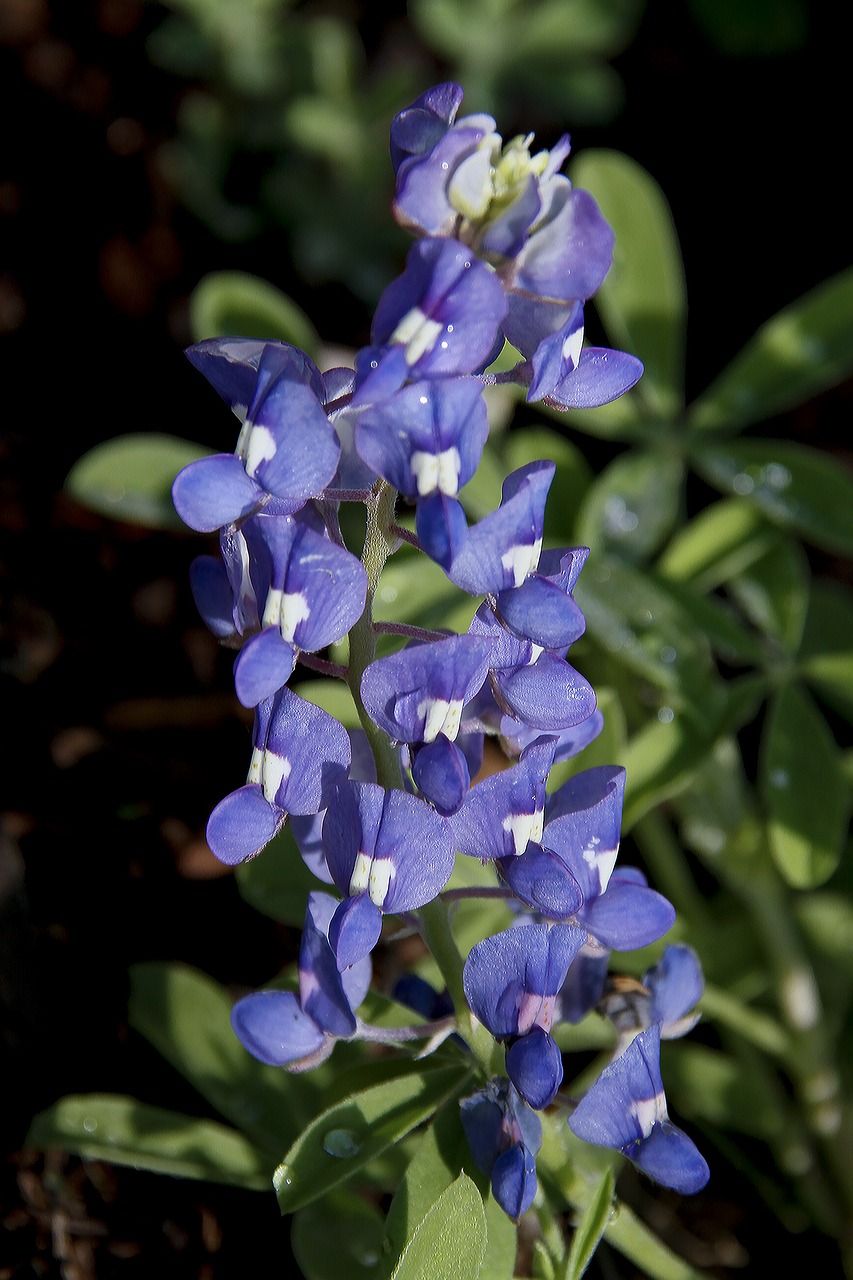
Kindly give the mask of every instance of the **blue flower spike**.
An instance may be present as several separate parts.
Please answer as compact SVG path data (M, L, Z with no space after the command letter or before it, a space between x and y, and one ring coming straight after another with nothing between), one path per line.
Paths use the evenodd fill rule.
M682 1194L694 1194L705 1186L710 1175L708 1165L690 1138L669 1119L659 1064L660 1046L660 1026L655 1024L636 1036L626 1050L605 1069L569 1118L569 1127L576 1136L588 1142L618 1150L653 1180Z

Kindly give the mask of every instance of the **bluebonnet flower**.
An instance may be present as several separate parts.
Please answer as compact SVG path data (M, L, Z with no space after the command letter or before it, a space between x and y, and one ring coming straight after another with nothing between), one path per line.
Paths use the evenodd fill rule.
M490 1179L493 1196L508 1216L516 1220L530 1207L536 1194L537 1182L535 1158L542 1144L541 1120L520 1096L510 1081L496 1077L475 1093L460 1101L461 1123L476 1164Z
M577 1106L567 1123L574 1134L588 1142L618 1150L655 1181L683 1194L693 1194L705 1186L709 1177L709 1167L690 1138L669 1119L660 1070L660 1026L656 1023L637 1035L620 1056L607 1067Z
M507 295L507 313L502 325L504 335L527 359L517 373L527 383L529 400L544 400L558 407L595 407L626 392L642 374L642 363L626 353L600 348L583 349L583 301L596 293L612 262L613 234L591 194L574 187L560 171L571 149L567 134L550 150L531 155L532 136L514 138L505 145L488 114L456 118L463 96L459 85L445 84L435 86L396 116L391 129L391 154L396 176L395 217L415 235L456 238L492 266Z
M422 550L447 569L467 536L467 520L457 496L460 489L470 480L480 460L489 429L481 382L471 376L415 382L402 389L385 401L367 408L357 421L355 443L359 456L406 498L417 502L416 529Z
M395 742L409 744L413 775L423 794L446 814L460 807L467 792L470 776L467 755L456 742L464 706L481 687L486 677L492 645L488 638L463 635L410 646L394 654L378 659L368 666L361 680L361 698L372 720Z
M387 363L388 376L382 379L383 389L392 389L392 378L400 385L403 375L415 379L462 375L482 371L501 350L500 324L508 306L502 289L493 272L464 247L453 241L429 238L415 243L409 251L405 271L385 289L375 312L371 332L371 344L360 353L356 366L357 384L365 373Z
M695 1008L704 991L704 977L698 956L693 948L685 944L669 944L664 950L658 963L647 970L640 981L616 978L606 981L597 1002L597 1009L613 1023L619 1035L619 1053L638 1032L656 1023L660 1028L661 1039L675 1039L687 1034L697 1023L701 1015Z
M287 1066L289 1070L303 1070L317 1065L330 1055L337 1038L348 1038L356 1032L357 1022L354 1012L362 1002L370 985L372 965L368 956L341 973L328 940L329 925L338 902L325 892L313 891L309 897L298 962L299 996L290 990L272 989L255 992L237 1001L232 1010L231 1021L238 1038L253 1056L268 1065Z
M564 1076L560 1052L550 1034L556 999L574 957L586 938L583 931L570 925L531 925L508 929L473 946L462 970L465 994L472 1011L498 1041L508 1041L506 1063L508 1075L523 1098L537 1110L551 1103Z
M171 491L176 509L188 527L210 533L252 514L274 495L295 512L311 498L321 496L330 484L338 467L341 446L324 410L321 397L323 388L315 367L301 351L286 344L267 343L259 353L254 387L235 452L201 458L181 470ZM203 370L215 369L220 385L229 362L212 356L203 362ZM245 371L242 366L234 391L233 407L241 407L235 397L245 392Z
M349 736L337 720L285 687L256 707L253 735L253 752L247 783L224 798L213 811L207 825L207 841L214 855L226 864L235 865L257 855L282 827L289 814L314 814L327 807L334 789L346 779L351 753Z
M376 784L349 782L337 788L329 803L323 825L323 845L328 869L345 900L336 908L328 936L340 969L351 965L372 951L380 935L383 914L409 912L434 899L451 876L454 856L447 822L423 801L400 790L388 791Z

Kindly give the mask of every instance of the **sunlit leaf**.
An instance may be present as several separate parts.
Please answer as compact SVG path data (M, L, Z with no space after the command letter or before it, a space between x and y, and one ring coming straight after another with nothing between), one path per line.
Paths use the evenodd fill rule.
M178 472L191 462L210 454L211 450L170 435L153 432L116 437L97 445L77 460L66 477L63 487L79 502L103 516L156 529L185 529L172 504L171 487Z
M612 344L642 359L645 369L638 391L652 413L672 418L682 405L686 293L680 250L669 206L656 181L639 164L619 152L589 149L580 153L569 169L574 183L592 192L615 233L614 263L594 299Z
M173 1176L216 1182L251 1189L270 1190L273 1164L270 1156L234 1130L218 1123L151 1106L127 1096L94 1094L67 1096L34 1117L26 1139L27 1145L40 1149L58 1148L81 1156Z
M318 336L307 316L289 297L264 279L240 271L219 271L205 276L196 287L190 298L190 323L195 342L211 338L236 335L253 338L285 341L300 348L312 357L316 356L319 345Z
M799 541L789 537L779 537L774 546L759 559L729 582L728 589L743 611L762 632L790 654L797 652L804 627L809 598L810 572L807 557Z
M320 677L315 679L303 679L294 684L294 690L301 697L326 711L347 728L358 728L360 724L358 714L347 684L341 679L333 677Z
M275 1184L281 1212L289 1213L305 1206L338 1186L432 1115L447 1098L464 1088L465 1074L456 1068L425 1069L370 1088L326 1110L314 1119L292 1145L276 1171Z
M487 1236L486 1218L480 1193L471 1179L461 1173L459 1178L439 1196L407 1242L391 1275L391 1280L420 1280L427 1275L433 1280L478 1280L485 1252Z
M813 583L800 657L802 671L816 692L835 709L853 721L853 592L839 581L822 580Z
M732 433L802 403L825 389L840 383L853 369L853 268L826 281L764 324L741 352L689 410L689 428L698 432Z
M764 730L760 763L761 793L767 809L769 842L773 856L784 878L795 887L804 888L822 884L837 867L844 846L848 813L848 788L842 770L839 751L825 720L804 688L788 684L773 700Z
M776 539L776 530L755 506L740 497L717 501L699 511L693 518L678 528L658 561L658 569L666 578L687 582L699 593L711 591L736 574L743 572L766 552Z

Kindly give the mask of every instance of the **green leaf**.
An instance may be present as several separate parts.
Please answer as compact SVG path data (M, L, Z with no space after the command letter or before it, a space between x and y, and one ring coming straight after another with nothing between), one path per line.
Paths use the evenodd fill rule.
M572 1242L565 1269L560 1280L579 1280L587 1268L598 1246L613 1211L614 1189L614 1179L612 1169L608 1168L604 1172L574 1231Z
M97 445L77 460L66 477L64 487L76 500L98 513L119 520L155 529L185 529L172 504L171 489L176 476L187 464L210 454L211 450L167 434L152 432L121 436Z
M358 1280L376 1277L383 1235L383 1219L378 1210L361 1196L338 1190L312 1203L293 1217L291 1240L294 1256L305 1280L329 1280L336 1275L350 1280Z
M573 183L592 192L615 233L614 263L594 299L612 344L641 358L646 369L637 391L653 413L671 419L683 404L683 375L686 310L686 292L681 255L670 209L657 183L640 165L619 152L589 149L577 156L570 168Z
M853 474L831 456L798 444L761 439L746 438L740 441L729 441L694 449L692 459L696 470L710 483L723 491L741 495L756 506L774 523L798 533L807 541L826 550L847 555L853 554Z
M293 1139L316 1108L321 1078L291 1074L256 1061L237 1040L230 1023L232 1000L224 990L210 978L185 965L150 962L131 966L130 979L129 1022L168 1060L214 1108L275 1157Z
M792 684L781 690L772 703L763 734L760 767L760 785L768 816L768 834L771 851L783 877L794 887L807 888L822 884L838 866L846 838L848 810L848 789L841 765L840 753L829 728L806 690Z
M807 557L800 543L789 537L779 537L772 548L728 584L730 593L756 627L790 654L796 653L802 636L809 600L810 572Z
M467 1077L455 1067L423 1070L367 1089L328 1109L314 1119L292 1145L275 1173L275 1184L281 1213L294 1212L338 1186L432 1115L447 1098L461 1091Z
M301 929L304 924L308 895L311 891L326 887L309 870L300 854L288 823L265 848L262 857L254 858L238 866L234 873L241 897L258 911L276 921Z
M705 761L717 738L740 727L754 717L763 692L763 685L746 676L741 682L730 682L725 701L701 727L678 713L670 722L652 720L631 738L620 761L627 771L625 804L623 814L623 830L627 832L640 817L658 804L677 795L689 785Z
M819 392L840 383L853 369L853 268L830 279L765 323L727 368L689 409L688 427L695 432L735 433L748 424L760 422L810 399Z
M420 1222L443 1191L464 1171L478 1184L484 1203L488 1232L488 1240L479 1280L512 1280L516 1253L516 1228L488 1191L488 1179L476 1169L461 1123L458 1105L454 1099L441 1109L425 1132L395 1194L388 1212L383 1252L396 1259Z
M577 537L581 544L616 553L631 563L644 562L656 551L675 526L680 513L684 467L680 459L672 454L649 450L628 452L619 456L602 471L588 491L579 515Z
M687 582L700 594L711 591L746 569L763 555L776 540L776 531L756 507L742 498L720 500L700 511L696 516L677 530L658 562L658 569L666 578Z
M319 348L319 341L316 331L306 315L289 297L267 281L244 272L234 271L219 271L205 276L196 287L190 298L190 321L194 342L212 338L238 335L252 338L284 341L300 348L314 358Z
M34 1117L25 1143L38 1149L57 1148L88 1158L174 1176L222 1183L250 1189L269 1190L273 1163L268 1154L259 1150L242 1135L221 1124L148 1105L128 1096L94 1094L67 1096Z
M406 1244L390 1280L419 1280L428 1275L431 1280L478 1280L485 1252L487 1236L486 1218L480 1193L472 1180L463 1173L459 1178L439 1196Z
M805 629L800 654L801 669L806 678L822 699L849 719L853 721L853 594L848 587L838 581L826 580L813 583Z

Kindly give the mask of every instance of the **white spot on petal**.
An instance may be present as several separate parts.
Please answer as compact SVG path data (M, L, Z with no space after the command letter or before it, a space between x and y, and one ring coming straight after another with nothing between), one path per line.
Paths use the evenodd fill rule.
M643 1138L648 1138L655 1123L662 1121L667 1119L667 1109L665 1095L661 1092L652 1098L638 1100L633 1102L630 1109L630 1114L637 1119L640 1126Z
M247 442L248 446L245 460L246 472L252 478L261 464L272 459L275 455L277 450L277 444L272 434L268 428L261 426L255 426L250 429Z
M262 782L265 798L271 803L277 803L276 797L280 788L290 775L292 767L288 759L268 750L263 753L262 772Z
M432 350L444 327L441 323L431 319L419 308L415 307L410 310L398 324L389 341L406 346L406 362L412 366L425 354Z
M501 557L501 562L505 571L512 574L514 587L520 587L529 574L535 572L538 567L542 544L542 539L538 538L534 543L518 545L509 548Z
M370 855L361 851L357 854L349 885L349 894L353 897L368 888L372 859Z
M396 868L390 858L374 858L370 871L368 887L368 892L371 899L378 907L382 907L387 896L390 884L396 874Z
M519 856L525 852L529 841L540 842L542 837L544 817L544 811L540 809L530 813L510 814L502 821L502 829L512 835L515 855Z
M420 451L414 452L411 459L411 469L416 477L419 497L435 492L436 489L447 496L455 497L458 492L461 463L460 455L454 446L437 454Z
M433 699L425 701L418 706L418 715L425 717L423 740L426 744L433 741L442 733L451 741L455 740L460 726L462 709L462 700Z

